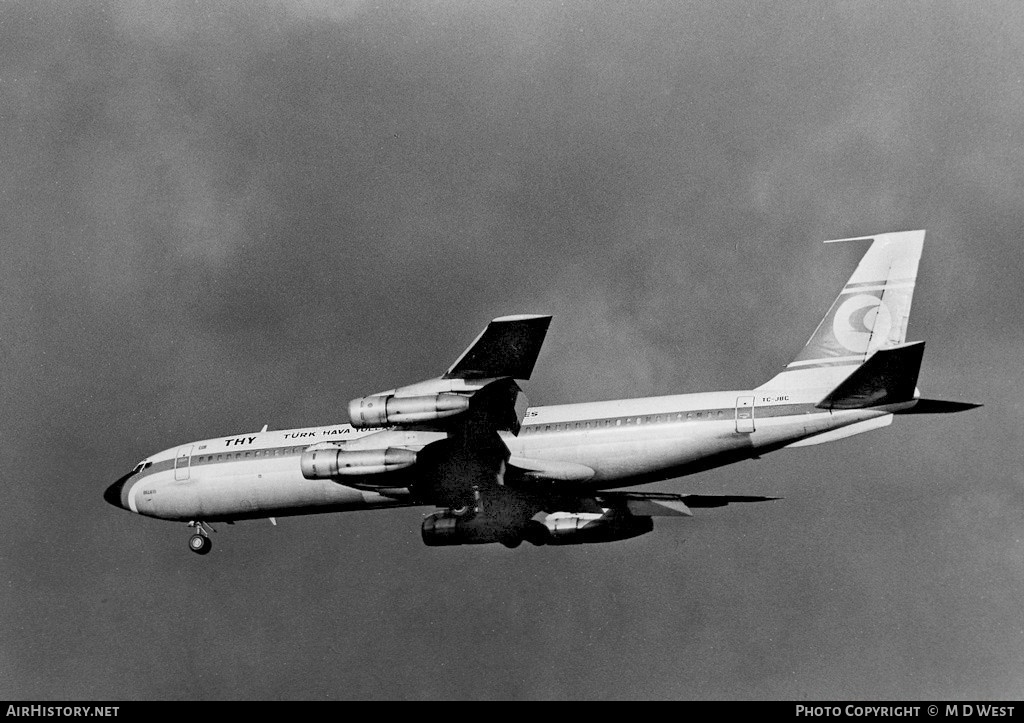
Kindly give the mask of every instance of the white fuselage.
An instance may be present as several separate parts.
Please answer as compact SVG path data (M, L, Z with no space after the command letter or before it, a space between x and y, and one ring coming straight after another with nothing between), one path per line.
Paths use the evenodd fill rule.
M756 456L795 443L812 443L816 435L825 439L832 430L883 427L895 409L828 411L814 407L821 392L791 393L750 390L692 394L529 408L518 435L504 437L513 458L582 465L595 471L585 485L595 490L640 484L684 475ZM345 424L296 429L247 433L193 442L172 448L145 459L121 489L122 504L135 513L164 519L209 521L257 518L417 504L400 485L382 491L366 491L332 480L306 480L299 467L300 454L313 443L354 441L383 430L357 429ZM382 484L376 475L373 484Z

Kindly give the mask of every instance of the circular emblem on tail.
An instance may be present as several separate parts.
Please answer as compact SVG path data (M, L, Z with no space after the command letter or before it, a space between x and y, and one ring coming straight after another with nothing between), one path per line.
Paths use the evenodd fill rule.
M838 308L833 319L832 328L836 340L849 351L860 354L874 351L881 347L886 341L892 325L892 319L890 311L880 298L866 294L860 294L845 300Z

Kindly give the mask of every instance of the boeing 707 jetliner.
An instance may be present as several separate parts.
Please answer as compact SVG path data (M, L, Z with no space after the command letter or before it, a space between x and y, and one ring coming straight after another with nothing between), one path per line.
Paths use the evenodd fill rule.
M779 375L751 389L527 408L517 380L529 380L552 317L544 315L518 315L495 318L441 377L358 398L348 404L349 423L278 431L263 430L186 443L145 458L105 491L106 502L141 515L186 523L195 530L188 544L199 555L211 551L208 523L318 513L422 505L436 507L422 522L422 540L429 546L493 543L516 547L524 540L536 545L594 543L628 539L652 531L654 516L692 516L692 509L774 499L769 497L628 491L615 489L671 479L788 448L820 444L888 426L896 415L962 411L979 405L920 398L917 383L925 343L904 341L925 231L911 231L842 240L872 242L860 263L801 352Z

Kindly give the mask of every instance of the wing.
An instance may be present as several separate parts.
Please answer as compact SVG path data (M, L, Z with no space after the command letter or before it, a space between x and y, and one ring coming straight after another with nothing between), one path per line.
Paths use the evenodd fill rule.
M504 377L526 380L530 378L552 317L548 315L516 315L494 318L442 377L446 379L470 379Z
M773 501L781 498L766 496L734 495L682 494L652 492L606 492L599 495L601 501L610 505L626 505L634 514L644 510L644 514L656 516L666 516L676 514L692 516L688 508L704 508L721 507L733 503ZM659 512L659 508L670 510Z
M389 489L401 485L421 501L449 507L479 507L482 490L502 485L509 451L498 433L517 434L528 404L515 380L530 377L551 321L549 315L520 315L494 318L442 376L356 399L349 403L350 422L355 428L387 427L348 444L334 444L330 449L317 451L318 459L309 465L311 473L344 476L346 484L363 488Z
M736 502L766 501L778 498L757 496L717 495L686 495L650 492L547 493L499 485L481 486L475 504L462 510L441 510L426 518L423 525L423 541L430 546L472 544L499 542L513 548L525 540L536 545L564 545L608 542L632 538L653 531L653 517L692 516L689 507L717 507Z
M419 428L448 429L453 426L454 418L465 419L472 405L478 413L483 402L504 407L490 415L508 417L519 414L516 424L500 426L518 433L518 425L526 411L525 400L519 398L514 379L529 379L551 320L549 315L519 315L495 318L441 377L355 399L348 404L351 425L358 428L399 425ZM510 397L508 391L514 387L516 393Z

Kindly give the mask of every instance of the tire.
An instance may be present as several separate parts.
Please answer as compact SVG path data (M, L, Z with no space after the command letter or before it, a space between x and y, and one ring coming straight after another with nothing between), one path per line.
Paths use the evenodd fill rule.
M548 543L549 533L545 526L536 522L529 522L526 526L522 534L523 539L535 546L542 546Z
M189 539L189 548L197 554L202 555L208 554L212 547L212 543L209 538L202 535L196 534Z
M499 542L507 548L512 549L519 547L522 542L522 538L517 535L510 535L499 538Z

